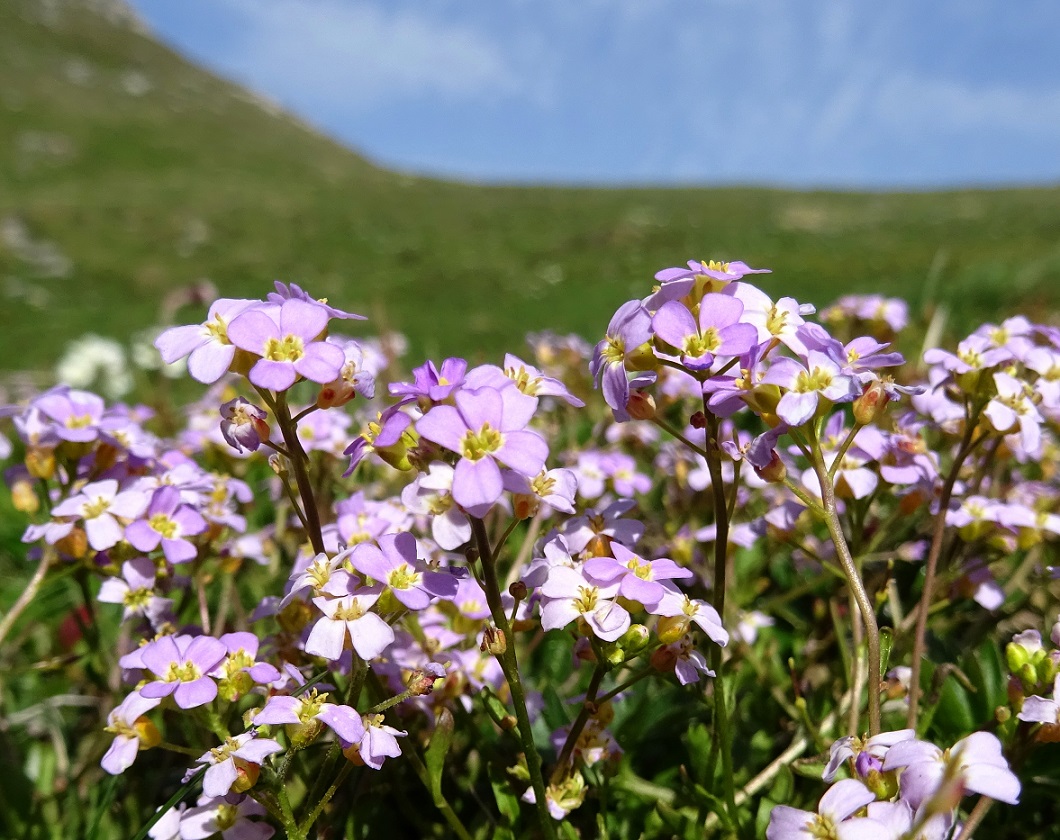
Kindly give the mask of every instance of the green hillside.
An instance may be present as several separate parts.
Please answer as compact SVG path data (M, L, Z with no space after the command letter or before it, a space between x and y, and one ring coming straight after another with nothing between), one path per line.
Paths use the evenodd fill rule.
M416 353L491 353L520 346L524 332L547 327L597 336L621 301L644 293L653 271L692 258L737 258L776 270L764 285L771 291L822 304L844 291L884 291L922 302L925 292L957 305L962 318L994 317L1023 305L1042 312L1060 305L1060 188L928 194L850 194L752 189L571 189L470 186L385 172L245 92L193 66L143 33L114 0L2 0L0 15L0 368L50 366L64 341L91 330L120 338L155 321L166 290L206 277L230 296L261 296L275 278L295 281L411 336Z

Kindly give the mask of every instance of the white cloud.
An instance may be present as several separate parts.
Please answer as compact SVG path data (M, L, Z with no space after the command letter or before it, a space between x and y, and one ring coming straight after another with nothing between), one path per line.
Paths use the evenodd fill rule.
M502 47L474 28L433 18L423 12L389 11L383 6L340 0L226 0L243 20L244 28L225 64L252 83L261 86L285 101L348 110L398 98L439 97L456 100L511 95L519 86L518 76L509 67Z

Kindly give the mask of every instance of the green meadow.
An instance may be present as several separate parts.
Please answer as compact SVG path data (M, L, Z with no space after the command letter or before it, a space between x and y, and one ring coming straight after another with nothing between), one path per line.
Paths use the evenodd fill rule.
M505 349L520 350L525 332L547 328L598 337L618 304L638 294L655 270L691 259L740 259L776 272L763 283L770 292L824 305L843 292L879 292L907 297L917 308L946 304L955 331L1024 307L1042 315L1060 305L1060 187L915 193L799 192L766 188L575 188L459 184L387 171L326 138L289 115L184 60L122 16L120 2L6 0L0 14L0 369L50 368L64 342L89 331L121 339L158 321L168 292L206 277L226 296L261 297L276 279L295 282L371 317L367 331L389 327L409 335L413 354L496 356Z

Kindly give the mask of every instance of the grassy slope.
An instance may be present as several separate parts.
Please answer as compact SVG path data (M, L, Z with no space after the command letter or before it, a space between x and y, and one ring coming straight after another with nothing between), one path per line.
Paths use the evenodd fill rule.
M488 188L419 179L386 172L282 115L270 114L239 89L202 72L149 38L65 0L55 16L42 16L38 0L0 2L0 218L19 218L35 240L55 243L73 262L69 276L49 278L0 236L0 369L47 366L59 354L58 342L90 330L119 337L155 322L161 297L174 286L209 276L227 296L262 296L273 278L292 280L411 335L416 353L519 351L524 332L547 327L597 336L622 300L646 293L653 271L692 258L738 258L776 270L764 283L769 291L823 304L844 291L884 291L921 301L934 263L938 297L957 304L963 317L995 317L1020 305L1056 309L1060 299L1060 188L905 195L805 193L760 189L614 189ZM138 96L124 89L130 72L139 72L151 88Z

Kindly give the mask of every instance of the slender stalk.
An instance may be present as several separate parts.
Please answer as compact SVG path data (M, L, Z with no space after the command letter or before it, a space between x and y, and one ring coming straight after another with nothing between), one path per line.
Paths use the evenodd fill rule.
M704 401L705 414L707 418L705 458L711 478L711 486L716 530L714 548L714 570L711 595L712 603L724 626L727 587L729 520L721 467L721 452L718 441L720 420L713 414L709 412ZM733 735L726 695L722 651L721 646L711 646L711 667L714 672L714 720L716 734L721 743L722 779L724 798L732 825L739 826L739 817L735 801L735 793L732 749Z
M972 840L974 833L992 806L995 800L986 796L982 796L979 800L967 819L964 823L959 834L957 835L956 840Z
M527 766L536 800L536 809L544 836L550 840L556 840L556 829L547 807L546 788L541 769L541 757L533 738L532 727L527 710L525 692L521 681L515 649L515 640L502 603L497 573L496 562L483 521L475 516L471 520L482 567L484 588L493 621L504 634L506 642L505 649L497 658L509 687L515 709L520 739L526 758Z
M925 652L927 621L935 586L937 570L946 530L946 516L960 469L977 442L974 437L977 413L969 409L966 414L964 434L956 456L943 485L938 504L938 511L925 571L925 577L921 597L915 610L916 625L910 675L907 722L907 728L916 728L919 711L920 687L922 659Z
M835 475L838 471L842 461L853 442L858 432L863 428L865 424L856 422L850 430L839 449L828 472L829 477L834 481Z
M291 416L285 392L281 392L273 398L266 390L258 388L259 393L272 409L290 457L291 468L295 478L304 511L308 534L314 553L324 553L324 546L319 515L311 480L308 471L308 458L297 435L297 422Z
M811 441L811 463L821 485L824 519L848 583L858 607L864 627L868 662L868 707L870 736L880 733L880 652L879 631L874 608L851 554L839 518L833 485L824 462L818 438L815 434ZM854 698L854 705L858 705L858 699Z
M48 570L55 557L55 551L49 546L45 546L36 570L18 598L0 622L0 644L5 639L22 613L30 604L42 585Z
M557 762L550 779L551 784L556 785L563 781L569 774L569 764L577 741L596 708L596 697L606 672L606 667L599 661L590 679L585 698L560 752Z

